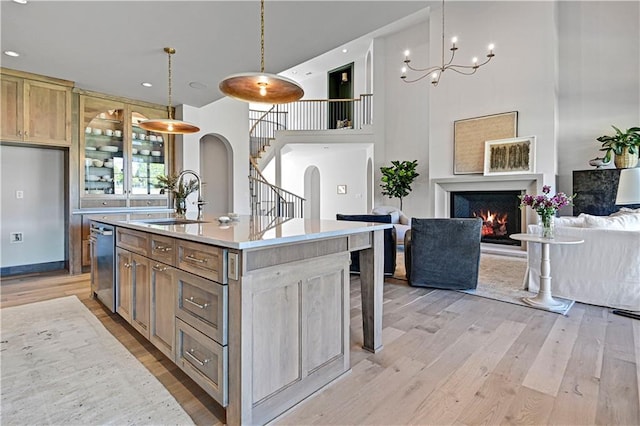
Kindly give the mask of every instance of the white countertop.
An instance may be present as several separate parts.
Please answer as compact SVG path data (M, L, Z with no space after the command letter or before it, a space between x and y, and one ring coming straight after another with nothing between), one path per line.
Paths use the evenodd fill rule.
M125 228L149 232L157 234L231 248L246 249L270 246L288 243L347 235L376 230L380 230L392 227L392 224L327 220L275 218L263 216L242 215L236 220L226 223L220 223L216 216L205 216L202 223L192 223L172 225L166 225L143 222L150 220L147 214L128 214L125 220L117 218L110 219L108 215L101 214L94 217L97 221ZM163 217L168 218L174 218L175 214L154 214L153 220L157 220ZM187 214L187 219L194 220L195 216Z

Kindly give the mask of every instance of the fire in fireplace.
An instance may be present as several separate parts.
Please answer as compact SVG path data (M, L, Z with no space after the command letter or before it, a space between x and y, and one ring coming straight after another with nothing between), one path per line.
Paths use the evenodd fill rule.
M468 218L479 217L483 220L481 241L487 243L521 246L521 242L509 238L510 234L521 232L522 216L519 207L519 197L522 191L462 191L458 192L451 192L451 218Z

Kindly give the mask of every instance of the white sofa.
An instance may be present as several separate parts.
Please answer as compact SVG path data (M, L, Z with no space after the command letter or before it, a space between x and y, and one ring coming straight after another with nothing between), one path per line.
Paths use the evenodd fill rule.
M577 217L564 217L556 218L555 227L555 235L583 239L584 243L576 245L551 245L550 250L552 294L580 302L596 305L631 310L640 310L640 212L635 212L628 209L606 217L594 216L583 214ZM530 291L537 292L539 288L541 245L533 243L528 245L528 264L529 268L528 285ZM527 232L534 233L538 231L538 225L530 225Z
M371 214L380 215L391 215L391 221L394 226L396 230L396 239L398 245L404 245L404 237L407 230L410 229L410 218L405 215L402 211L395 207L391 206L378 206L371 211Z

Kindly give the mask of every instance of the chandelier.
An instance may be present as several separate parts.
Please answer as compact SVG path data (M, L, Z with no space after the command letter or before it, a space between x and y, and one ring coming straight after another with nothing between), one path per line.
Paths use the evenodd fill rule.
M261 69L260 73L252 72L236 74L228 76L219 83L219 89L225 95L242 101L251 102L278 104L292 102L299 100L304 94L303 89L294 81L285 77L264 72L264 0L261 0Z
M489 44L487 58L483 63L478 63L478 57L473 58L470 65L463 65L454 63L455 54L458 49L456 45L457 41L457 37L453 37L451 41L452 45L450 49L451 55L449 61L445 64L445 15L444 0L442 2L442 36L441 61L440 65L422 69L412 67L410 63L409 50L404 51L405 56L401 79L406 83L411 83L419 81L429 76L431 77L431 83L435 86L437 86L443 73L448 70L454 71L460 74L467 75L472 75L482 66L487 64L495 55L493 52L494 44ZM407 70L413 71L419 74L414 79L407 79Z
M196 126L190 123L173 118L172 95L172 69L171 56L177 51L171 47L165 47L164 51L168 56L168 118L160 119L151 119L140 122L139 125L142 129L161 133L176 134L188 134L198 132L200 129Z

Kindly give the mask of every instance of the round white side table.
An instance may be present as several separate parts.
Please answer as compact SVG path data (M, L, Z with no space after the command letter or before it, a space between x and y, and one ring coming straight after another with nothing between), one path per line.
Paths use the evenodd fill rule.
M563 312L568 309L573 305L574 301L570 300L560 300L552 298L551 287L551 268L549 252L550 250L550 245L570 245L581 244L585 240L564 237L546 238L532 234L519 233L510 235L510 238L531 243L541 243L541 263L540 284L538 294L533 298L526 297L521 300L528 305L555 312Z

